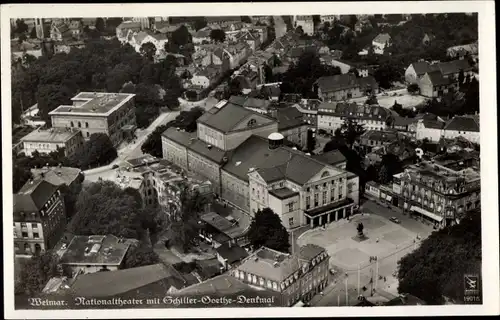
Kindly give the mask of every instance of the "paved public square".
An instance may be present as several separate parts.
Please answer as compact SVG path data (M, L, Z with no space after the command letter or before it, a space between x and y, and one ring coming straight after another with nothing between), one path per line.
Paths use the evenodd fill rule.
M359 266L362 268L370 264L370 256L377 256L381 259L392 254L401 249L412 245L417 235L401 226L381 216L370 214L361 214L352 217L351 221L343 220L330 224L326 229L318 228L306 232L299 237L298 244L301 245L312 243L326 248L331 257L330 262L331 266L339 268L345 271L357 270ZM362 223L364 227L364 234L369 238L360 242L352 238L358 233L356 229L358 223Z

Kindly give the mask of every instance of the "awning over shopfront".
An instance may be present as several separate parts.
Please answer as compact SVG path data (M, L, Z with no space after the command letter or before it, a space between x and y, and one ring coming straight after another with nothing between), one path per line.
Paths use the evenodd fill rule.
M436 221L441 222L443 219L443 217L439 216L428 211L424 209L414 206L413 206L409 209L412 211L414 211L422 214Z

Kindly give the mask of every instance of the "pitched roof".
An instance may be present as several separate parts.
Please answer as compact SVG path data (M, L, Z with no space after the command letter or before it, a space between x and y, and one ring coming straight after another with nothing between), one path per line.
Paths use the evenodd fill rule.
M117 28L118 29L128 29L139 30L142 28L140 22L127 21L123 21Z
M442 73L439 71L434 71L426 73L433 86L438 86L451 84L449 79L444 77Z
M426 73L433 71L437 69L437 66L435 65L430 65L428 62L424 61L419 61L411 64L417 76L420 76L425 74Z
M204 114L198 119L198 123L201 123L222 132L229 132L235 127L242 121L246 118L252 115L259 115L259 117L265 117L271 120L273 119L232 103L228 103L220 108L213 110L215 112L208 112Z
M460 60L456 60L440 63L438 65L439 69L443 75L447 75L457 73L461 71L461 70L466 71L472 70L472 67L467 59L464 59Z
M424 127L432 129L443 129L446 123L439 120L424 119L422 120L423 122Z
M232 151L228 161L224 166L222 170L244 181L248 181L248 174L251 169L256 169L260 176L264 179L269 182L285 179L290 180L300 185L302 185L309 181L312 177L323 169L326 165L309 156L286 147L280 147L276 149L269 149L269 144L266 139L255 135L254 134Z
M192 151L201 155L215 162L220 164L226 156L226 152L213 146L209 148L207 143L200 140L196 138L196 133L192 133L180 131L173 127L169 127L162 135L171 140L187 148Z
M135 290L150 284L160 281L166 286L166 290L172 286L179 289L185 286L184 281L175 269L160 263L158 264L150 265L134 268L127 269L108 272L101 272L79 275L71 286L71 290L77 295L91 297L107 297L125 293L130 291Z
M461 131L478 132L480 131L479 124L475 118L471 116L456 116L450 120L446 125L444 128L445 130L454 131Z
M246 258L243 262L237 269L258 276L260 276L273 281L281 282L300 270L304 262L309 262L314 258L325 251L325 249L313 244L309 244L300 248L297 252L293 254L284 253L264 247L262 247Z
M319 113L325 113L323 114L333 115L341 117L348 117L358 119L385 121L391 114L390 110L384 107L373 105L374 106L364 105L359 105L355 103L327 103L323 102L318 107ZM327 110L329 111L322 111Z
M382 34L378 34L373 40L373 42L381 43L385 43L391 39L391 36L387 33L380 33Z
M350 73L325 77L321 77L316 81L321 91L326 92L338 91L343 89L357 87L357 86L364 87L371 86L377 89L378 85L374 78L371 76L361 78L357 78L354 74Z
M290 129L304 125L304 117L302 113L298 109L294 107L288 107L286 108L278 109L277 111L278 125L278 129L280 132L285 130Z
M328 152L311 156L315 159L323 163L334 166L347 161L344 155L338 150L333 150Z
M38 212L47 202L57 190L59 188L57 186L49 182L42 179L37 179L39 180L29 181L20 189L18 193L14 195L14 212Z

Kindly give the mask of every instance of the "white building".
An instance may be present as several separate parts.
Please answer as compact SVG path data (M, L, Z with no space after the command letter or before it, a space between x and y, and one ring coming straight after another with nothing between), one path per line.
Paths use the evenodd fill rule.
M84 139L81 131L75 128L52 128L44 130L40 129L33 131L21 139L26 156L31 156L36 151L42 154L47 154L56 151L60 148L65 148L65 155L69 157L77 152L83 145Z
M453 139L457 137L461 136L472 142L480 144L480 140L479 115L475 116L456 116L449 121L444 128L444 137L447 139Z
M392 39L390 35L387 33L382 33L378 35L377 35L372 42L373 49L375 54L383 54L385 49L391 46Z

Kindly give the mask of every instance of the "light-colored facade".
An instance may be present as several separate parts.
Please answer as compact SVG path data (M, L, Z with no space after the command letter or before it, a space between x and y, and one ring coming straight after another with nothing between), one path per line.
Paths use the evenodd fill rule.
M432 122L428 122L423 120L419 120L416 125L416 139L419 140L427 139L433 142L438 142L444 135L444 122L436 121Z
M230 274L244 283L255 286L278 293L282 301L283 306L292 306L300 301L306 302L326 287L328 283L329 263L330 258L325 249L318 246L310 244L300 248L297 252L291 254L279 252L265 247L261 248L243 260L239 266L235 269L230 271Z
M108 135L112 141L113 145L118 146L124 139L129 131L134 131L136 127L135 105L134 100L135 94L93 92L80 92L78 95L72 98L73 105L62 105L49 113L53 128L75 128L82 132L84 139L88 139L93 133L104 133Z
M306 34L312 36L314 33L314 24L313 17L311 16L293 16L294 23L294 27L296 28L300 26L303 30L305 35Z
M84 140L81 131L73 128L52 128L44 130L39 129L34 131L22 138L24 153L28 156L32 156L33 152L37 151L41 154L48 154L52 152L58 151L59 148L64 148L65 157L69 157L75 154L83 145Z

